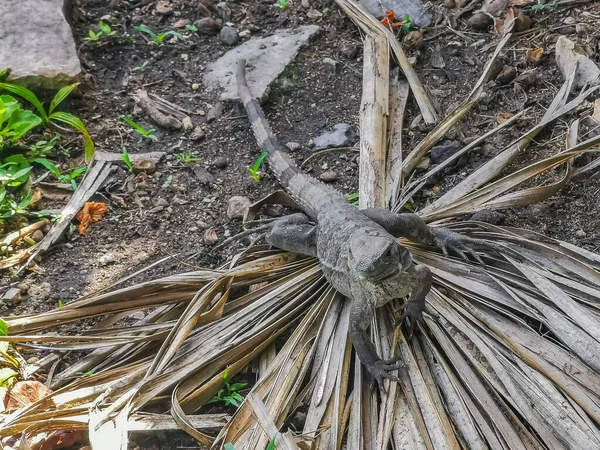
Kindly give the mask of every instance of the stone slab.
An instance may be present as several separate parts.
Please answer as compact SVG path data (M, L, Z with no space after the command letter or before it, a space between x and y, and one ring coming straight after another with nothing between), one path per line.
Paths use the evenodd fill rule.
M240 58L244 58L246 62L247 79L250 90L255 97L262 99L268 94L269 86L283 71L286 67L296 56L301 48L320 30L319 26L309 25L290 30L281 30L268 37L249 40L229 51L220 58L207 66L206 72L203 81L208 91L222 90L220 100L225 101L230 101L238 99L237 87L235 78L236 64Z
M573 87L582 87L586 85L595 85L600 84L600 68L590 59L585 55L583 50L578 48L573 41L564 36L560 36L556 44L555 53L556 62L565 80L577 64L577 69L573 85Z
M11 68L11 76L7 79L32 88L48 88L57 89L76 80L81 73L81 69L71 29L65 18L63 11L65 0L0 0L0 15L2 22L0 29L0 69Z
M398 21L403 20L406 15L409 15L412 23L419 27L425 27L430 25L431 21L431 15L425 13L425 9L421 0L359 0L359 4L361 5L377 18L380 19L384 17L386 11L393 10Z

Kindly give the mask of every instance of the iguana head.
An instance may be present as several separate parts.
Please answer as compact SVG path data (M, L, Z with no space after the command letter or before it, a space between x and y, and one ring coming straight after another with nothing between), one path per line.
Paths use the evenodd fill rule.
M350 240L350 247L348 260L349 268L358 278L375 282L388 279L401 272L405 272L412 264L412 259L408 250L399 244L396 238L389 235L370 234L355 236Z

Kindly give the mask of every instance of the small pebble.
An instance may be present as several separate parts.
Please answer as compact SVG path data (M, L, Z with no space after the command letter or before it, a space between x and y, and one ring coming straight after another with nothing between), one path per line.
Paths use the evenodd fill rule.
M154 205L156 206L160 206L165 207L169 206L169 202L165 199L163 198L159 198L154 201Z
M197 90L201 87L200 86L198 83L193 83L191 86L191 87L193 90Z
M210 225L204 221L202 220L198 220L197 222L196 220L196 225L201 229L206 229L210 228Z
M226 168L228 164L228 161L226 157L221 157L223 156L215 158L214 163L215 167L222 169Z
M200 126L196 126L193 131L190 135L190 140L196 141L201 139L205 136L205 132L203 128Z
M209 35L215 35L220 31L221 27L221 22L210 17L206 17L195 22L197 28L199 33Z
M490 27L493 23L493 19L485 13L481 12L473 15L467 22L470 27L476 30L484 30Z
M32 233L31 238L36 242L40 242L44 237L44 235L42 231L41 230L37 230Z
M229 219L234 219L243 218L246 211L251 204L250 200L246 197L242 196L232 196L228 202L227 215Z
M576 231L575 234L577 237L582 238L586 237L586 234L584 230L580 229Z
M334 171L325 171L327 172L322 173L319 178L324 182L331 182L335 181L339 179L339 175Z
M215 230L209 229L207 229L204 234L203 241L204 239L205 244L210 245L215 244L218 240L218 236Z
M235 27L226 26L221 29L219 36L220 40L225 44L231 46L235 45L239 40L240 36L238 31Z
M456 8L456 1L454 0L444 0L444 6L449 9L453 9Z
M577 23L577 19L575 17L569 16L563 20L563 23L566 25L573 25Z
M285 144L285 145L288 150L292 152L298 150L301 146L301 144L296 142L289 142Z
M562 27L557 30L560 34L565 35L575 34L576 30L575 26L566 26Z
M19 286L20 293L23 295L27 295L28 291L29 293L30 286L26 283L21 283Z
M515 68L511 66L505 65L503 69L500 73L496 78L496 81L500 84L507 84L514 80L517 74L516 70Z
M420 50L424 45L424 41L423 34L419 31L411 31L404 37L403 41L406 46L411 49Z
M239 33L239 36L243 38L250 38L251 34L251 31L249 30L243 30L243 31Z
M425 171L429 169L431 165L431 160L429 157L425 157L420 160L416 167L417 170L420 170Z

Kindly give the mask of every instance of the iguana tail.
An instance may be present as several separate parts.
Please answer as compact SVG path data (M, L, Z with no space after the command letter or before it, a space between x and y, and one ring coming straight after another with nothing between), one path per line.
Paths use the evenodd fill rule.
M237 83L239 96L245 108L257 141L262 150L268 153L268 161L271 170L284 188L307 214L315 219L318 211L333 198L337 198L340 194L335 190L300 171L287 153L281 150L276 138L272 132L257 100L252 96L248 87L245 72L245 60L241 59L237 63Z

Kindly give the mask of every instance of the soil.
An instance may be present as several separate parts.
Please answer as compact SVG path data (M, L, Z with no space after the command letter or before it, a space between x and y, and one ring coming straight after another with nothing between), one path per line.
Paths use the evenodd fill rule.
M103 220L93 224L84 235L72 234L45 255L38 265L43 273L27 273L23 278L1 275L0 290L25 282L31 288L18 306L7 309L6 314L37 313L103 288L168 255L182 255L143 273L130 282L138 282L200 267L216 266L248 241L232 245L215 256L203 239L207 228L215 231L220 241L242 230L240 219L227 219L227 199L238 194L256 201L277 188L277 182L267 175L259 184L247 172L260 154L244 113L238 104L219 104L216 96L203 91L202 76L206 66L231 48L220 41L218 34L204 36L179 27L183 40L167 37L161 46L152 45L132 25L145 25L158 32L174 29L173 24L185 18L192 24L203 17L198 1L172 0L172 15L158 14L155 1L75 0L71 18L85 75L81 97L72 99L67 106L86 123L99 151L141 153L160 150L168 154L149 177L130 177L123 165L93 199L106 202L109 209ZM310 141L337 123L351 123L357 132L362 79L362 45L360 33L331 0L309 0L310 8L326 12L316 23L322 27L320 36L303 49L278 82L263 109L281 143L294 142L301 146L291 153L298 163L314 153ZM484 97L446 138L465 142L496 127L498 113L515 113L530 108L521 121L492 139L429 186L433 196L445 191L537 122L564 81L554 62L554 41L569 23L588 24L587 32L569 34L598 62L598 32L594 24L600 8L592 7L543 9L534 13L535 26L512 40L502 55L503 63L515 67L519 75L531 70L530 84L489 82ZM454 13L437 2L431 6L435 24L424 30L425 45L421 51L408 50L408 56L416 57L415 70L444 115L466 98L493 52L497 39L492 32L474 32L459 22L458 31L449 30L443 17ZM556 196L538 205L505 211L504 224L532 229L596 252L600 247L600 178L597 173L574 180ZM300 1L290 1L286 9L275 8L270 1L226 2L224 19L242 30L251 30L252 37L271 35L275 30L312 23ZM134 106L131 93L142 88L188 111L193 123L202 127L206 135L200 141L192 141L188 132L162 129ZM357 152L337 151L311 159L306 168L315 176L332 169L341 177L331 184L347 195L358 190ZM574 115L546 129L506 172L564 149L564 134ZM405 149L411 149L431 129L415 120L418 110L413 100L408 102L405 125ZM107 22L118 33L97 43L82 40L100 19ZM141 136L118 118L125 114L147 129L155 127L156 143ZM540 66L532 66L526 62L525 50L539 47L545 50ZM169 438L169 444L140 444L145 448L194 448L190 441L175 442ZM176 155L189 153L195 161L182 163ZM214 162L221 157L227 158L227 166L219 169ZM424 205L428 198L416 198L417 207ZM560 172L543 179L558 179ZM591 112L591 102L581 110ZM440 54L445 66L440 68ZM143 70L135 69L147 62Z

